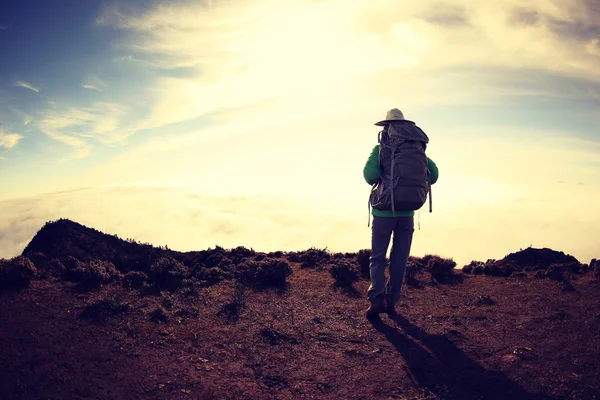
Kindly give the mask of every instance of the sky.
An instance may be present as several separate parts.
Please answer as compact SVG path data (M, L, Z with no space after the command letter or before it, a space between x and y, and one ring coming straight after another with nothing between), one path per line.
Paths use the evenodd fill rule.
M367 201L370 189L361 173L380 130L375 125L392 108L398 108L429 135L428 156L437 163L441 176L432 189L433 214L424 209L417 213L412 255L436 254L453 258L461 265L475 259L497 258L526 247L548 247L569 253L586 262L600 254L600 3L596 0L501 0L496 2L372 0L75 1L7 0L0 7L0 258L18 255L45 221L65 217L109 233L185 251L218 246L246 246L261 251L327 248L332 251L354 251L370 247Z

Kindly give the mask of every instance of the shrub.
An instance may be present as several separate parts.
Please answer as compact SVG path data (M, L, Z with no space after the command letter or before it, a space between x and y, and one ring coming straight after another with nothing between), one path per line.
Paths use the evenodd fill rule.
M283 251L274 251L276 252L271 252L267 254L268 257L277 258L283 257L284 255Z
M581 273L584 268L584 267L581 263L577 262L570 262L572 263L567 263L563 264L567 269L569 271L573 273Z
M483 266L483 273L489 276L503 277L507 277L511 276L515 272L520 270L523 268L518 267L514 262L501 260L497 261L493 260L488 260Z
M69 271L83 266L82 262L80 261L76 258L72 256L68 256L64 258L61 261L65 268L67 273Z
M230 256L234 263L240 263L243 258L247 258L256 255L256 252L252 249L248 249L242 246L238 246L230 251Z
M201 281L208 286L216 284L231 277L231 274L218 267L212 268L204 268L197 271L195 275L197 279Z
M28 258L22 256L18 256L8 260L0 259L0 287L8 289L21 289L29 286L31 279L38 273L34 265Z
M268 258L261 261L248 261L240 265L236 271L235 276L237 281L245 285L260 288L268 288L270 287L281 288L285 287L287 277L291 275L292 271L289 265L286 261Z
M225 271L228 271L232 269L234 265L234 261L228 258L222 258L218 265L215 267L213 268L219 268ZM245 261L247 259L245 258L241 260Z
M504 273L502 269L498 264L494 263L489 263L491 264L486 264L483 268L484 274L489 276L493 276L500 277L504 276Z
M80 283L82 287L90 288L94 288L99 286L103 283L111 282L120 275L113 264L106 261L94 260L83 264L78 267L69 271L69 276L70 280Z
M144 284L148 277L144 272L138 271L131 271L124 275L123 279L124 285L128 288L136 288L134 289L140 288Z
M50 261L46 255L40 252L31 252L27 254L27 258L33 263L37 271L37 275L42 278L47 278L52 275L53 275L53 271L51 271L51 265Z
M483 274L484 270L483 266L475 266L477 267L473 267L473 274L478 275L479 275Z
M259 254L254 257L254 261L261 261L265 259L267 257L263 254Z
M289 262L293 262L298 263L296 262L301 262L300 255L298 252L291 252L287 254L287 258Z
M30 252L27 257L32 261L38 272L38 275L42 278L47 278L51 276L59 277L65 273L66 269L62 263L58 259L54 258L49 258L44 254L40 252Z
M127 313L131 308L129 304L123 302L115 297L111 297L111 298L98 301L94 303L90 304L85 307L80 315L80 318L91 320L94 322L100 322L105 321L108 317Z
M596 268L600 267L600 263L597 259L593 258L590 262L589 265L589 269L591 270L598 269Z
M424 270L422 264L418 262L415 258L410 258L407 262L405 273L405 278L408 285L413 285L417 282L416 275Z
M423 259L423 261L427 260L427 264L426 269L430 272L432 280L439 282L445 282L450 280L455 277L454 272L454 268L456 267L456 263L453 259L443 258L436 255L426 255Z
M468 274L472 273L474 269L475 268L479 266L483 267L484 263L480 261L477 261L473 260L467 265L463 266L462 271L464 272L462 273Z
M204 264L206 267L210 268L218 266L225 257L223 254L219 253L212 253L205 259Z
M546 277L552 280L559 281L566 281L567 279L566 274L569 269L569 264L551 264L548 268L545 274Z
M363 249L358 251L356 255L356 260L359 266L360 276L365 279L370 279L370 259L371 251L368 249Z
M169 318L168 314L164 307L160 306L158 306L158 307L151 312L150 311L149 317L150 315L150 320L156 322L168 322Z
M326 249L322 249L310 248L302 253L300 256L301 266L303 268L314 268L322 266L326 262L330 260L330 254Z
M159 289L174 290L182 286L183 280L188 277L188 270L183 264L171 257L163 257L154 262L150 267L149 272L149 276L154 282Z
M353 265L347 262L343 261L339 261L329 269L329 274L334 278L336 286L350 286L359 279L357 268Z
M235 289L233 297L231 301L227 303L222 303L220 309L217 313L217 316L227 319L229 321L237 321L241 312L246 306L245 301L245 287L238 284Z

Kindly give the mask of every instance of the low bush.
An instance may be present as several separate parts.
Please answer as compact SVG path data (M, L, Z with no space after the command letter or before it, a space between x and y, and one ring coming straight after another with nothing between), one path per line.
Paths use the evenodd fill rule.
M484 274L490 276L500 277L504 276L504 272L501 267L495 263L490 263L492 264L486 264L483 268Z
M0 289L21 289L29 286L31 279L38 273L34 265L28 258L22 256L18 256L8 260L0 259Z
M69 279L80 284L82 287L89 288L95 288L100 286L101 284L110 282L119 277L119 273L113 264L106 261L94 260L86 263L80 263L80 266L73 269L69 270Z
M416 275L424 271L424 267L417 259L413 257L409 257L406 267L405 275L406 283L409 285L415 285L418 281Z
M165 323L169 321L169 315L168 313L163 306L158 306L158 307L153 310L153 311L149 313L150 320L154 322L165 322Z
M150 267L148 276L160 290L175 290L182 286L183 282L189 275L188 270L182 263L170 257L163 257L154 262Z
M477 267L473 267L473 274L478 275L479 275L483 274L484 270L484 267L482 266L475 266Z
M338 261L336 264L329 268L329 272L335 281L335 285L344 287L351 286L354 282L358 281L359 277L358 271L356 267L350 263L345 261Z
M123 277L123 281L124 285L128 288L135 289L142 287L148 278L144 272L138 271L130 271Z
M231 278L231 274L223 269L218 267L212 268L203 268L199 270L195 273L196 278L204 284L210 286L218 283L224 280Z
M256 255L256 251L242 246L239 246L229 251L231 252L229 252L230 257L234 264L235 263L240 263L244 258L248 258Z
M561 282L567 281L567 273L570 269L569 264L551 264L548 268L544 276L549 279Z
M65 272L68 274L70 270L72 270L83 266L83 263L76 258L72 256L68 256L61 259L61 261L65 268Z
M40 278L45 279L53 276L57 277L62 275L66 269L59 260L54 258L49 258L44 254L40 252L31 252L26 255L34 265L37 271L37 274Z
M221 303L220 309L217 313L217 316L234 322L238 320L240 315L242 311L246 306L245 286L238 284L235 289L233 296L230 302L226 303Z
M248 261L238 266L235 273L235 277L237 281L245 285L257 288L285 288L287 277L291 275L292 271L288 263L282 260L268 258L261 261Z
M205 267L209 268L213 268L219 266L223 259L227 258L223 253L219 252L214 252L210 254L205 258L203 263Z
M94 322L103 322L109 317L127 313L131 309L130 305L115 297L101 300L86 306L80 315L80 318L90 320Z
M432 280L438 282L446 282L451 280L455 277L454 270L456 263L453 259L443 258L439 256L435 255L426 255L422 260L427 262L425 269L431 274Z
M322 249L310 248L300 254L299 258L301 263L301 268L316 268L321 267L325 263L329 261L331 257L329 253L326 249Z
M466 274L471 274L475 268L479 266L482 267L484 266L484 263L480 261L473 260L467 265L463 266L462 271Z
M293 262L296 263L301 262L300 254L297 252L290 252L286 254L286 256L289 262Z
M358 251L356 255L356 260L359 266L360 277L364 279L370 279L370 260L371 250L367 249L363 249Z

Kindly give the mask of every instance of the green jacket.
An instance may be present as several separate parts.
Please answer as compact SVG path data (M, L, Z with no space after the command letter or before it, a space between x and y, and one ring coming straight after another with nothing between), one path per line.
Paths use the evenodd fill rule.
M363 173L365 179L368 184L373 185L378 182L380 178L379 157L379 145L376 145L373 150L364 168ZM428 167L431 174L431 183L433 184L437 182L439 175L438 167L436 165L432 160L428 158ZM385 210L372 209L372 216L389 217L393 217L393 214L391 210ZM396 216L414 216L414 211L396 211Z

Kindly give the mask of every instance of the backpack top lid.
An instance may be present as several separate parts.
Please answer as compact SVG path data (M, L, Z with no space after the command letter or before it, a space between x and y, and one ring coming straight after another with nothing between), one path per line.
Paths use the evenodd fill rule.
M387 124L386 125L383 130L379 142L384 145L397 144L404 141L412 141L421 142L426 146L429 142L428 136L412 121L405 120L403 121L398 121Z

